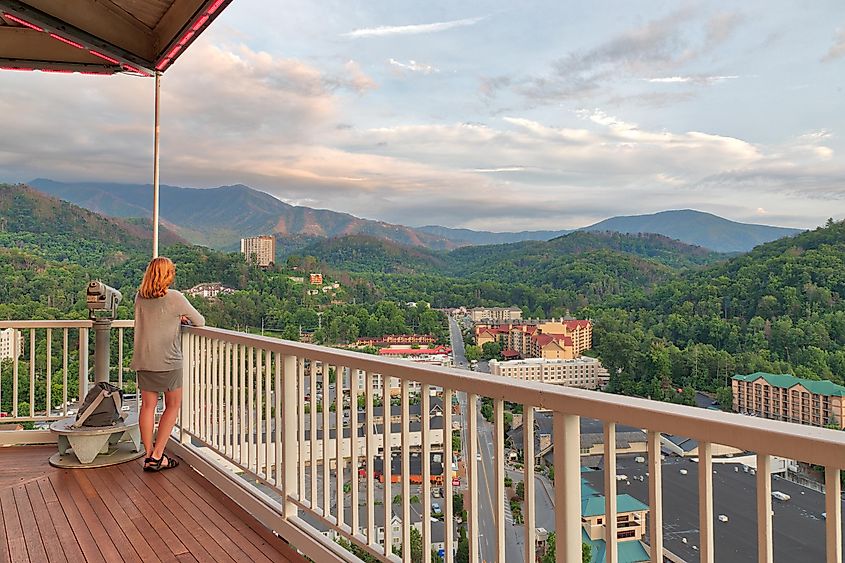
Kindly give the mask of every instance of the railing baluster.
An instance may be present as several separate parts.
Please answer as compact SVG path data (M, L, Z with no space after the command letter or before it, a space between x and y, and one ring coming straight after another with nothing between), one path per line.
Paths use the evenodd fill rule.
M78 344L79 352L79 375L78 379L79 389L79 396L78 398L81 403L87 393L88 389L88 328L79 328L78 331L79 340Z
M453 563L454 556L452 547L455 543L453 522L455 516L453 502L453 479L452 464L454 456L452 444L452 405L454 393L451 389L443 389L443 404L444 422L443 427L444 455L444 485L445 523L445 563Z
M402 559L407 563L411 562L410 543L411 516L410 507L410 443L409 382L407 378L402 378L401 383L401 464L402 471L401 476L402 486L401 491L402 501L402 519L403 523L402 530ZM428 465L428 460L422 459L422 465Z
M606 563L617 563L618 559L617 540L617 512L616 447L616 425L612 422L604 422L604 459L605 527Z
M183 395L180 407L180 412L178 422L180 444L190 444L190 438L187 431L186 424L190 417L191 410L191 394L193 393L192 376L191 374L193 367L192 335L184 332L180 336L183 354L182 371L182 375ZM136 401L139 392L136 388Z
M218 404L216 416L217 416L218 436L218 449L223 456L226 452L226 446L228 431L228 426L226 416L226 395L227 383L226 379L228 371L228 343L221 340L219 343L219 354L217 402Z
M16 328L13 334L13 360L12 389L12 417L14 418L18 417L19 389L19 356L21 352L20 347L21 349L20 334Z
M503 419L504 403L503 399L496 399L494 405L494 427L495 449L494 456L496 485L494 489L496 496L493 509L495 513L496 531L496 542L495 550L497 561L505 561L505 491L504 480L505 476L504 455L504 423Z
M225 397L226 409L224 418L225 424L225 452L230 458L234 458L234 435L235 429L233 407L233 389L234 353L235 348L231 342L227 342L226 346L225 381Z
M244 417L245 415L244 394L245 361L244 348L243 344L237 344L235 353L236 357L237 374L233 374L233 383L236 385L233 400L235 413L233 417L235 425L233 436L236 441L237 459L240 464L243 465L244 438Z
M124 333L125 329L121 327L122 328L118 328L118 387L123 389L123 378L124 368L123 364L124 352ZM49 335L49 329L48 332Z
M301 501L305 500L306 493L305 478L306 474L305 439L305 409L306 403L305 399L304 358L295 358L295 364L292 369L295 369L297 379L294 383L296 387L298 395L298 400L297 404L298 412L298 424L299 438L297 444L297 467L298 477L297 498ZM293 458L286 456L286 460L289 466ZM286 391L285 400L291 401L290 396ZM286 374L288 368L286 363Z
M208 442L213 449L219 450L219 437L220 433L219 424L219 418L220 406L218 401L219 397L221 364L220 351L222 341L215 339L211 343L212 364L210 378L210 428L211 434Z
M431 386L423 383L421 391L420 413L421 433L421 447L423 464L422 469L422 486L421 490L422 500L422 554L431 553L431 514L432 510L431 503L431 433L430 422L431 402L430 398ZM447 463L446 448L444 443L442 466L442 478L446 479L451 469L451 465ZM448 527L454 521L446 519L443 527Z
M757 454L757 473L756 477L757 493L758 563L773 563L772 507L771 466L771 456L764 454Z
M377 541L376 532L374 524L375 512L374 506L375 502L374 487L375 478L374 475L374 456L376 447L373 423L373 403L374 399L373 376L371 372L365 371L365 408L364 427L366 442L366 470L367 486L366 497L367 515L366 532L367 542L369 546L377 545Z
M30 411L28 416L32 418L35 416L35 384L36 372L35 368L36 366L36 333L35 329L30 329L30 341L29 380L29 399Z
M534 561L536 549L535 487L534 464L534 408L527 404L523 406L523 447L524 453L523 460L524 466L523 470L524 478L523 484L524 502L524 561L529 562Z
M359 504L360 500L359 481L359 465L358 408L358 371L349 366L348 370L349 376L349 393L350 401L349 416L350 438L350 462L351 484L351 527L353 536L359 534L360 530L360 521Z
M664 559L663 546L663 517L662 484L661 436L660 432L648 431L649 480L649 517L650 559L652 563L663 563Z
M478 429L477 406L478 396L474 394L465 394L467 401L467 412L465 417L467 426L465 450L469 459L464 460L467 472L467 478L466 489L469 493L468 514L468 522L469 528L468 533L470 557L470 561L475 562L480 560L480 550L479 539L481 532L479 528L479 513L478 494L479 478L477 461L478 453Z
M46 331L46 397L45 401L46 417L52 417L52 329L48 328Z
M63 342L62 363L63 385L63 389L62 412L63 416L67 416L68 392L68 365L69 361L68 340L68 328L63 328ZM138 396L136 390L136 399Z
M297 506L289 499L296 498L301 501L304 492L303 469L303 461L302 456L304 441L302 431L303 427L301 415L303 402L297 400L297 392L301 401L303 391L298 359L293 356L284 356L284 365L282 386L279 390L279 395L284 395L284 399L281 405L282 413L282 428L284 433L283 452L281 459L281 466L277 465L277 471L282 471L283 514L286 519L297 515ZM297 431L301 439L297 442ZM281 359L277 356L277 363ZM279 403L277 399L277 413Z
M555 441L554 454L555 480L554 486L555 502L556 563L569 563L581 561L581 540L580 451L580 421L578 416L555 412L553 421Z
M279 482L274 480L273 474L274 464L273 450L275 441L273 437L273 413L272 386L273 380L272 361L273 357L270 350L265 350L265 371L264 375L265 381L264 404L265 413L264 432L265 436L264 440L265 448L265 465L264 470L266 479L271 482ZM276 431L281 430L276 426ZM278 394L278 388L274 391Z
M247 348L247 384L246 388L247 398L247 418L248 422L247 435L247 467L252 471L256 471L256 464L254 460L255 452L256 412L254 391L255 383L255 357L255 349L251 346Z
M337 525L340 529L344 526L345 519L344 511L345 507L344 479L345 463L343 452L344 437L343 432L343 387L342 383L341 366L335 366L335 427L336 473ZM353 511L358 509L353 506Z
M392 411L389 390L383 385L383 472L382 472L384 483L383 491L384 495L383 503L385 528L384 535L384 554L389 556L392 552L392 444ZM382 373L382 380L387 381L387 376Z
M283 475L284 448L296 437L295 408L293 413L288 413L288 418L291 418L292 432L283 426L282 396L288 389L286 384L288 378L294 381L294 385L290 390L292 394L285 397L285 406L291 401L296 392L295 381L295 371L288 370L289 376L283 381L283 367L281 353L275 352L274 359L273 408L274 412L273 423L275 461L274 476L274 485L283 492L283 504L286 508L288 490L293 489L295 482L295 471L290 475ZM288 464L295 467L295 449L288 459ZM292 437L287 436L292 433Z
M842 489L840 474L840 469L833 467L825 467L825 494L826 516L826 563L842 563L843 559L842 544L842 503L841 499Z
M323 514L326 518L330 517L330 419L329 372L331 368L328 364L322 363L322 428L322 472Z
M254 473L261 475L263 467L261 459L264 452L263 447L263 378L264 374L263 365L263 350L260 348L255 348L255 385L254 394L255 400L254 409L256 422L255 427L254 439L255 446L253 450L254 458L254 464L253 469Z
M708 442L701 442L699 446L699 515L701 563L714 563L714 540L713 517L713 491L712 468L712 444Z
M317 390L316 383L317 377L316 370L317 362L311 359L309 380L310 386L310 429L309 433L310 469L310 500L312 509L316 510L318 506L317 485L317 438L318 434L317 417Z
M209 381L210 377L210 350L211 342L209 338L203 337L201 355L202 355L201 404L202 422L201 435L204 442L208 443L209 421L210 414L209 403L209 392L210 386Z

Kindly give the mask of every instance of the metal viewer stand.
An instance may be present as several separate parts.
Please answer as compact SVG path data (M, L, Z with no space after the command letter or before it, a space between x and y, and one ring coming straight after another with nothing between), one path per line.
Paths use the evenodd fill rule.
M51 424L51 431L58 434L58 452L49 459L51 465L64 468L92 468L118 464L140 458L144 455L141 445L137 414L131 413L129 417L110 426L91 426L77 425L75 417L70 417ZM108 286L99 281L91 281L88 286L86 303L95 333L95 382L109 382L110 366L110 333L112 322L116 317L118 305L122 297L119 291ZM80 379L88 376L84 373L79 373Z

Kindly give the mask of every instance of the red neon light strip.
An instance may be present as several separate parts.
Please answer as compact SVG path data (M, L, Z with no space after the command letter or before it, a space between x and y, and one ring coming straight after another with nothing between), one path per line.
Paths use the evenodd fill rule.
M89 50L89 53L95 56L105 60L113 64L119 64L121 63L117 60L94 50Z
M15 71L33 71L36 69L31 68L27 68L7 67L0 67L0 70Z
M217 0L208 10L206 13L210 15L217 11L218 8L223 4L224 0Z
M193 31L197 31L208 21L209 17L208 15L204 15L198 19L192 27L191 30Z
M122 66L125 70L145 76L150 76L150 74L135 67L127 64L123 64Z
M171 60L170 58L165 58L165 59L161 61L158 65L155 66L156 70L161 70L169 64Z
M67 44L80 49L84 49L83 45L80 44L60 36L54 33L48 33L51 37L60 41Z
M17 23L24 26L43 33L44 29L11 14L4 12L2 16L9 20Z
M195 31L188 31L181 39L178 43L179 46L183 46L188 43L189 40L195 35Z
M70 74L71 74L75 71L60 69L39 69L43 72L55 73Z

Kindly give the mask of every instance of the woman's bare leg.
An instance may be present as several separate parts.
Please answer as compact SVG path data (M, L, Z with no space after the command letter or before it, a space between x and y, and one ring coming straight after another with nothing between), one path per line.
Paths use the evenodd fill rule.
M151 456L155 459L160 459L163 454L170 435L180 411L182 398L182 388L171 391L165 392L165 409L159 421L159 425L157 437Z
M142 404L139 416L139 423L142 441L144 445L146 453L145 457L151 457L154 447L155 410L158 399L158 393L149 391L141 391Z

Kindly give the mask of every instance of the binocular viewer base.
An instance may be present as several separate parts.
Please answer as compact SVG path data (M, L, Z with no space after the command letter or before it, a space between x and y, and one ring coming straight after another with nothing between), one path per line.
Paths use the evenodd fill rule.
M58 434L58 452L49 459L50 465L63 468L92 468L114 465L138 459L145 454L141 446L140 432L137 415L133 414L125 421L115 425L104 427L84 427L75 428L71 425L76 421L73 417L57 421L51 425L51 432Z

